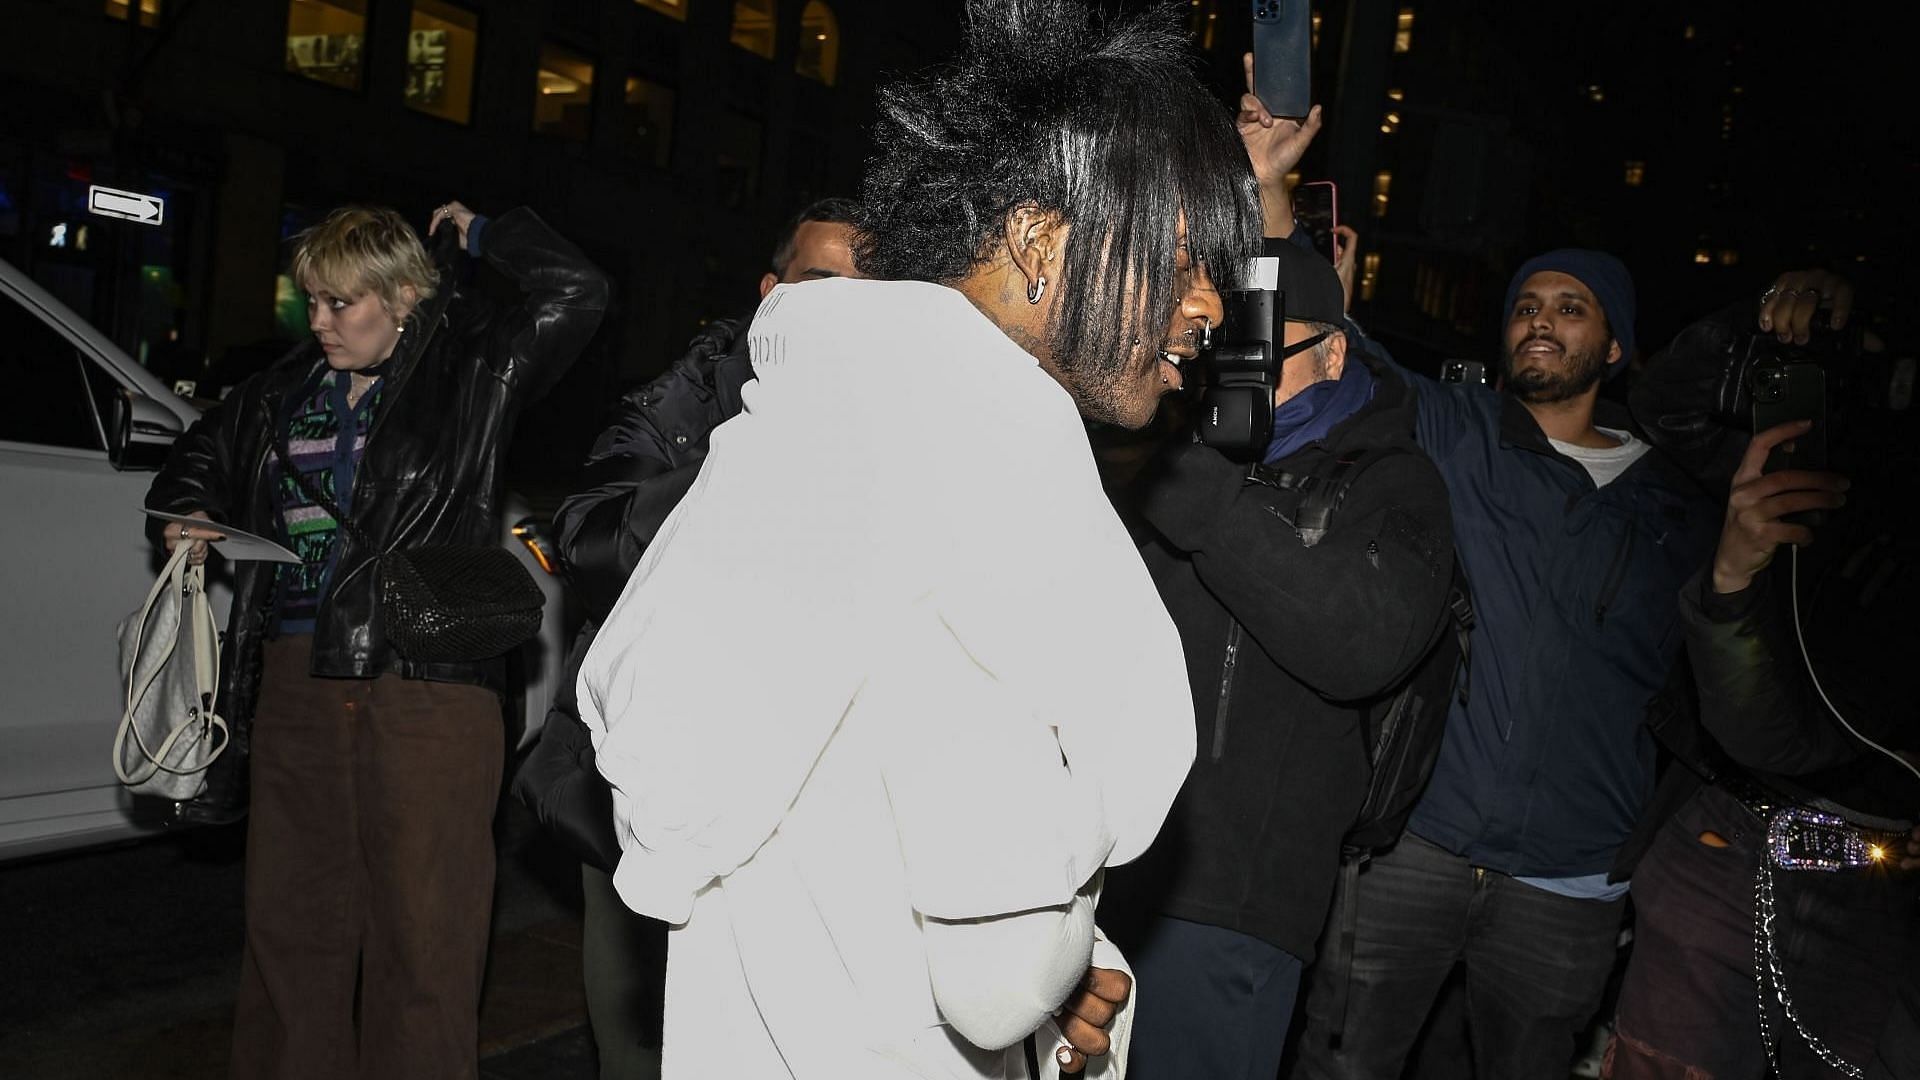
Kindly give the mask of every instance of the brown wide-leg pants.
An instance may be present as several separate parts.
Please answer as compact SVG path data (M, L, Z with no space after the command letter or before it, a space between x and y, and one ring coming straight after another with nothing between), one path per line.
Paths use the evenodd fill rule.
M500 699L484 688L383 676L372 680L314 678L307 674L312 637L298 634L269 642L251 742L251 806L245 881L246 943L237 1002L231 1071L236 1079L477 1077L478 1005L486 954L495 868L491 826L504 762Z

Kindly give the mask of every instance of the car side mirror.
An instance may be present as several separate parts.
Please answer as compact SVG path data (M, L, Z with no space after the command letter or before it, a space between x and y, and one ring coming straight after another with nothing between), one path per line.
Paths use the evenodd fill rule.
M182 432L179 421L173 412L141 394L124 388L111 397L110 415L108 419L108 457L114 468L125 471L156 470L163 464L174 441Z

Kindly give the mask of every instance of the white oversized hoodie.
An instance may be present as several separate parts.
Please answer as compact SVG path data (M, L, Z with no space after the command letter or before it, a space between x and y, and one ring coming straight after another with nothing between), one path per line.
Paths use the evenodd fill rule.
M928 283L834 280L776 288L750 327L754 369L741 414L716 429L699 480L664 525L598 635L579 676L579 700L613 796L624 853L614 881L631 908L670 922L665 1075L861 1077L1002 1075L1005 1047L1040 1025L1084 972L1092 945L1090 882L1102 866L1132 860L1151 843L1192 761L1194 727L1180 643L1135 550L1101 490L1081 422L1066 392L958 292Z

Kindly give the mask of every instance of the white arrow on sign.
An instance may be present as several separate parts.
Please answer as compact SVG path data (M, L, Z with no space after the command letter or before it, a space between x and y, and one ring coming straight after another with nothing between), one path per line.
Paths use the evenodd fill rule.
M164 201L160 196L89 185L89 210L97 215L134 221L151 225L160 225L164 218Z

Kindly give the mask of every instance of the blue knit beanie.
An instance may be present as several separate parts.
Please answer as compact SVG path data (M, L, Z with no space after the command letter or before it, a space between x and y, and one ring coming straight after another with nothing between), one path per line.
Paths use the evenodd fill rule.
M1610 330L1621 351L1620 361L1612 365L1608 373L1610 379L1626 369L1634 348L1635 291L1630 273L1624 263L1613 255L1595 250L1567 248L1551 251L1531 258L1520 267L1511 280L1505 298L1505 312L1511 316L1518 293L1525 281L1534 274L1545 271L1558 271L1576 278L1592 292L1603 310Z

